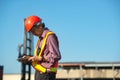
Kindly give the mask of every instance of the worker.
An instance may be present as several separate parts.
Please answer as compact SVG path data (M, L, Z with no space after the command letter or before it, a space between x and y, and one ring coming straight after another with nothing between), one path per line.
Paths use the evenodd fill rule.
M25 27L27 32L31 32L34 35L38 37L38 40L34 54L34 56L30 57L28 60L32 62L32 65L35 70L35 80L56 80L56 75L58 66L58 62L61 58L61 56L59 48L59 42L57 37L55 33L51 31L46 27L45 28L45 24L43 23L41 18L37 16L33 15L34 16L28 16L30 17L26 18L25 23Z

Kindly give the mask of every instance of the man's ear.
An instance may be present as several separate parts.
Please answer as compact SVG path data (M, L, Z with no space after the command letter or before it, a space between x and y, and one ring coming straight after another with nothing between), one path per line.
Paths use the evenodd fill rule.
M43 27L41 23L38 27L38 28L42 29Z
M44 29L45 26L45 23L43 21L42 25Z

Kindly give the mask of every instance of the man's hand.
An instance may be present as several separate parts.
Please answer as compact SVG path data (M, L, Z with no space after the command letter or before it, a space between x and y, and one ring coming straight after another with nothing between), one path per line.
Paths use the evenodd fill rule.
M30 64L31 62L27 60L32 56L27 56L25 55L23 56L19 58L18 57L18 61L19 61L25 64Z
M32 62L35 61L41 61L42 59L42 57L38 56L35 56L31 57L27 60Z

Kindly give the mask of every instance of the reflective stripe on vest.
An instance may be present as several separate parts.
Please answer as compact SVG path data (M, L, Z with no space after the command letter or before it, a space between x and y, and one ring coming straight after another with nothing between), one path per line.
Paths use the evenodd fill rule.
M48 70L46 68L42 66L39 62L34 61L33 63L32 61L32 64L33 68L34 68L39 71L44 73ZM50 34L55 34L52 32L48 32L43 40L42 47L41 45L41 50L38 56L42 56L43 54L44 49L47 41L47 39ZM51 72L55 72L56 74L57 70L58 62L56 62L54 67L50 68ZM34 52L35 57L37 54L37 47Z

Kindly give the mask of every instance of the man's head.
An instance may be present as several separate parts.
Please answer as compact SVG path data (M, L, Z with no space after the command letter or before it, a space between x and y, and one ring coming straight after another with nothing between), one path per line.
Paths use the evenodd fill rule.
M32 33L33 34L37 36L41 36L44 29L45 25L46 24L42 23L42 19L40 17L36 16L28 16L30 17L26 18L25 22L25 26L27 31Z

